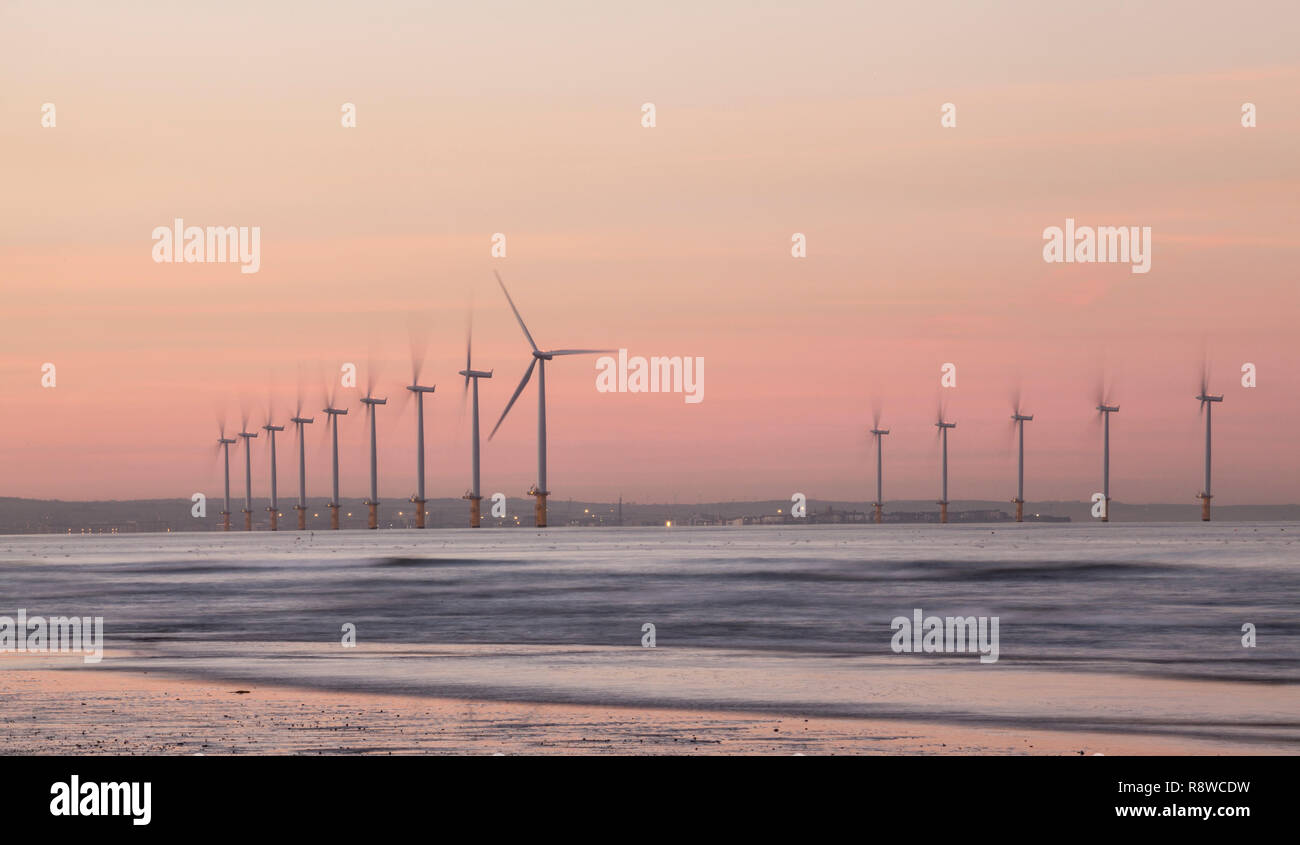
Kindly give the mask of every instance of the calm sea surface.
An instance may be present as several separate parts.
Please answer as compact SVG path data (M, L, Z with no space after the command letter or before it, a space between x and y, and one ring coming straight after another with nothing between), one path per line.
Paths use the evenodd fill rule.
M1000 665L1033 670L1105 671L1171 677L1295 683L1300 680L1300 523L1135 525L1118 523L1105 526L852 526L413 531L0 537L0 614L104 616L106 649L166 651L172 646L218 643L338 642L342 622L352 622L364 643L639 646L643 622L655 623L659 647L889 657L892 619L920 608L928 615L997 616L1000 620ZM1258 647L1242 648L1242 623L1256 625Z

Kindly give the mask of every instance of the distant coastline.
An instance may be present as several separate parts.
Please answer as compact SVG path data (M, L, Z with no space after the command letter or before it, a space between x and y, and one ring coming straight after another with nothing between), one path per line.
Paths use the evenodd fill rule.
M552 527L687 526L743 527L768 525L859 524L869 528L870 503L808 498L806 518L791 517L789 500L743 501L703 503L641 503L597 502L551 498L550 503ZM220 530L220 504L209 500L206 518L191 517L192 503L188 498L83 502L0 497L0 534L96 534L207 531ZM1117 499L1111 505L1111 522L1200 522L1200 507L1195 501L1184 504L1129 504ZM1224 505L1214 507L1215 522L1300 521L1300 505ZM1092 524L1091 503L1082 501L1031 502L1026 503L1026 522ZM952 500L950 517L954 523L1010 524L1012 508L1007 502L987 500ZM937 505L927 500L902 500L884 503L885 523L922 524L937 521ZM427 504L429 528L462 528L468 526L468 506L459 498L430 499ZM506 500L506 518L492 517L484 506L484 528L532 527L532 499L521 497ZM414 507L401 498L382 502L380 528L414 528ZM344 501L340 516L342 529L365 529L366 508L360 499ZM330 530L325 497L308 499L308 529ZM269 530L269 499L253 499L254 530ZM281 514L293 514L290 506L282 505Z

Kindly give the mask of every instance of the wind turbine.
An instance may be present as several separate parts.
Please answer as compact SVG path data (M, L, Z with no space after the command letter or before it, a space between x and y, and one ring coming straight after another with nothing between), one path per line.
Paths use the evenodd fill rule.
M262 428L267 431L270 443L271 493L271 502L268 508L270 515L270 530L278 531L278 504L277 481L277 463L275 441L275 432L284 431L284 426L271 425L269 412L268 421Z
M421 362L413 353L412 362L412 384L407 386L406 390L414 394L417 402L417 493L409 500L417 505L416 514L416 527L424 530L426 519L424 417L424 394L435 392L436 386L420 386L419 381ZM374 494L373 487L373 462L372 465L372 498ZM373 424L372 426L372 462L373 458Z
M219 438L218 443L224 454L224 508L221 514L223 518L223 530L230 531L230 482L229 459L229 446L236 443L236 438L226 438L223 425Z
M942 407L935 424L942 441L942 498L936 503L940 505L940 523L945 525L948 521L948 430L956 427L956 422L946 422L943 417Z
M547 490L545 376L545 363L557 356L604 353L611 350L572 349L543 351L538 348L529 332L502 281L497 272L496 277L531 348L532 361L489 437L490 441L531 378L534 368L538 369L539 382L538 389L538 470L537 481L526 493L536 497L535 512L537 527L547 527L547 508L546 501L550 491Z
M246 469L246 492L244 513L245 517L245 531L252 531L251 514L251 439L258 437L257 432L239 431L238 437L244 438L244 445Z
M462 405L472 382L473 386L472 399L472 470L471 487L463 497L471 503L470 528L479 528L481 520L480 463L479 387L478 382L480 378L491 378L494 371L481 371L472 369L472 323L467 331L467 347L466 368L458 372L465 377Z
M1213 395L1208 393L1208 372L1203 369L1200 392L1196 398L1200 401L1200 409L1204 413L1205 427L1204 489L1198 496L1202 502L1202 521L1211 521L1210 501L1212 497L1211 488L1211 451L1212 429L1211 424L1213 403L1223 402L1224 395Z
M1033 420L1033 415L1025 415L1021 413L1020 398L1016 397L1014 408L1011 418L1017 430L1018 442L1018 488L1017 497L1013 500L1016 506L1015 522L1023 522L1024 488L1024 423Z
M322 410L327 415L332 437L332 499L327 505L331 512L330 520L331 524L331 530L339 530L339 477L338 452L338 418L348 413L347 409L332 408L333 402L331 396L330 406Z
M305 458L304 425L313 423L315 418L306 418L301 416L301 403L299 403L298 412L290 421L295 424L298 443L299 459L299 471L298 502L294 507L297 512L298 531L306 530L306 521L305 514L307 510L305 491Z
M368 529L377 529L378 512L377 479L377 445L376 422L376 406L386 404L388 400L373 397L372 385L368 385L367 395L360 400L366 407L370 431L370 496L365 502L368 506Z
M1095 407L1102 415L1104 432L1103 437L1103 512L1100 521L1109 522L1109 420L1110 414L1119 412L1119 406L1106 404L1104 399Z
M882 486L882 446L883 436L889 435L890 431L879 427L879 412L875 412L873 420L873 427L870 431L876 442L876 498L873 504L874 510L874 520L876 524L882 523L882 509L883 505Z

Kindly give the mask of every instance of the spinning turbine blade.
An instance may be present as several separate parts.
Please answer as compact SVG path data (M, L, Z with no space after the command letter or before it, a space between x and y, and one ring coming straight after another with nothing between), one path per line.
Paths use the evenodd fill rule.
M505 408L500 418L490 434L489 439L491 440L518 398L527 385L531 377L538 360L537 358L533 358L521 381Z
M506 288L498 272L494 270L494 274L506 297L514 314L530 345L534 352L540 351L533 339Z
M1200 380L1198 395L1201 400L1199 407L1199 412L1203 417L1206 407L1206 401L1202 398L1208 395L1208 389L1210 377L1210 372L1208 360L1203 360L1201 367Z
M465 371L466 372L462 399L462 406L467 395L470 384L470 377L468 374L472 369L471 363L472 353L472 314L467 322L466 360Z

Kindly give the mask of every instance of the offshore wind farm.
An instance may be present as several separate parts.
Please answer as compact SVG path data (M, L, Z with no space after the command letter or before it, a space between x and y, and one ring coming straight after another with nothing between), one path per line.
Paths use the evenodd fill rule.
M498 271L493 275L530 348L530 362L487 439L493 439L537 370L538 378L536 480L525 493L534 499L534 528L548 527L547 441L545 364L558 356L589 355L612 351L599 349L562 349L542 351L536 344ZM481 528L481 503L479 407L479 380L493 377L491 372L472 368L472 317L467 321L465 366L456 373L464 378L461 417L468 402L471 415L470 489L462 497L470 502L469 528ZM425 398L434 396L437 387L419 384L425 356L412 342L411 383L402 387L415 401L416 490L407 500L415 505L415 529L426 528ZM365 412L365 425L369 440L369 493L362 501L368 511L367 529L380 528L377 410L389 401L374 395L378 385L373 373L368 373L365 394L358 399ZM1101 491L1094 496L1093 518L1102 523L1110 521L1110 418L1120 407L1108 404L1104 387L1095 408L1101 422ZM1210 521L1212 456L1211 443L1211 415L1214 404L1223 402L1223 395L1208 394L1209 364L1203 366L1198 398L1204 423L1204 485L1196 497L1201 503L1201 521ZM1025 505L1025 423L1035 420L1033 414L1025 414L1017 391L1010 418L1016 449L1016 494L1009 502L1014 505L1014 522L1023 522ZM956 422L948 419L945 405L941 400L934 424L940 457L940 492L937 516L939 524L947 524L949 503L949 433L957 428ZM327 405L321 410L332 423L330 529L339 530L340 493L337 421L348 409L334 407L337 388L329 388ZM876 409L869 432L875 451L875 496L871 503L876 525L884 522L883 467L883 439L891 430L880 428L880 412ZM269 407L264 429L270 453L270 530L278 530L278 504L274 434L285 427L272 425ZM252 531L252 440L258 436L256 432L241 431L245 461L245 530ZM305 530L305 465L302 426L312 420L295 416L299 445L299 530ZM220 443L226 459L226 495L228 500L228 446L223 422ZM220 528L229 530L228 519L223 519ZM220 514L228 518L229 503Z

